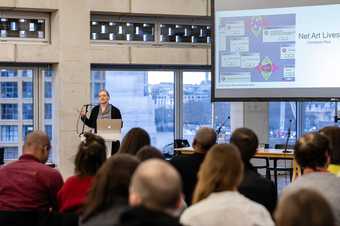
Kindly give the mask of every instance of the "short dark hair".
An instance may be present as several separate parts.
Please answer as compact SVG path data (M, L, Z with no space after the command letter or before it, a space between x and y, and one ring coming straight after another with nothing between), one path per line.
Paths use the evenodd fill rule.
M98 97L101 92L105 92L108 97L110 98L110 96L109 92L105 89L101 89L98 93Z
M193 145L194 149L200 149L200 151L204 151L207 152L215 143L216 145L217 135L214 129L207 127L201 127L196 133L193 141Z
M75 158L75 171L78 176L90 176L95 175L97 171L106 160L106 147L104 139L98 136L91 133L84 133L85 140L80 143L78 147L78 151Z
M325 127L320 130L320 133L324 135L329 138L330 144L330 151L331 163L334 164L340 164L340 128L336 126L327 126L329 127Z
M135 127L128 131L128 132L124 137L122 141L122 143L119 150L119 153L125 153L133 155L136 155L137 151L141 148L146 145L150 145L150 143L151 143L149 134L143 129L138 127Z
M152 146L150 146L148 145L143 147L137 152L136 157L141 161L143 161L154 158L163 159L164 161L164 157L163 155L160 151L160 150Z
M334 216L331 208L329 204L325 198L319 193L311 189L304 188L288 194L283 196L280 200L277 208L275 212L275 218L277 226L314 226L334 226L335 224Z
M313 169L320 167L325 167L327 160L327 156L329 153L330 148L329 146L329 142L328 138L324 135L319 133L313 132L312 133L308 133L299 138L295 145L294 150L295 150L294 154L296 159L298 163L302 168L309 167Z
M128 205L129 187L132 176L137 167L139 163L136 157L132 156L128 154L119 154L117 153L109 158L102 166L98 171L95 177L82 213L82 222L86 221L93 216L102 211L104 211L116 204L121 205Z
M232 134L230 139L230 143L231 143L238 147L238 148L241 153L242 160L246 163L250 161L250 160L255 154L257 150L259 143L257 135L250 129L248 128L237 128Z

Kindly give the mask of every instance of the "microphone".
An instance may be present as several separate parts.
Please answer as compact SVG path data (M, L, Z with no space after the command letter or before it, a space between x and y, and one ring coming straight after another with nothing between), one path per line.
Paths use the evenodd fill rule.
M83 107L85 107L94 106L92 104L84 104Z
M287 133L286 143L285 144L283 153L288 153L291 152L286 149L288 149L288 145L291 133L291 124L292 120L290 118L289 123L289 125Z
M229 114L224 121L222 123L217 129L215 132L216 132L217 136L221 133L221 130L223 126L224 126L228 119L229 121L230 117Z

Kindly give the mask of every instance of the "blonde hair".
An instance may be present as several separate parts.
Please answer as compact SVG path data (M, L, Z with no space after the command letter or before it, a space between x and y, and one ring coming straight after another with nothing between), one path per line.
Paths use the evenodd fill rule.
M202 164L198 173L198 181L194 192L193 199L193 203L196 203L204 199L214 192L218 192L235 189L240 183L242 178L243 170L243 165L240 154L236 146L229 144L216 144L209 150Z

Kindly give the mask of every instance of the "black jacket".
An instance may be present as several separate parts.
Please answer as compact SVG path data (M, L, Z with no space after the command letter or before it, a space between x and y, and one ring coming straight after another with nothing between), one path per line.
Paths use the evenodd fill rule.
M277 192L275 184L271 181L258 174L255 168L249 163L245 165L243 179L239 187L239 192L248 198L256 202L261 204L266 207L268 211L272 214L276 206L277 200Z
M82 120L88 127L96 129L95 130L96 133L97 131L97 127L96 122L97 124L97 119L99 112L99 105L96 105L92 110L89 118L85 117L80 118L82 119ZM110 104L111 108L111 119L122 119L121 114L118 108L117 108Z
M151 210L144 207L137 207L129 209L127 211L123 212L121 216L120 217L120 221L119 226L182 226L177 218L173 217L162 212Z
M177 170L180 174L182 180L183 192L185 196L185 200L188 205L191 205L193 193L198 179L197 174L202 163L206 155L202 153L198 153L194 152L196 153L185 155L186 154L174 156L171 160L170 162Z

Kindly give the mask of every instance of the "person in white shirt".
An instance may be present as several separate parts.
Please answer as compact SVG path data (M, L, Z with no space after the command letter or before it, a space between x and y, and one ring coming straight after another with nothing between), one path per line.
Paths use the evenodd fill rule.
M240 154L236 146L229 144L215 144L208 152L202 164L198 173L198 182L193 195L193 205L184 211L180 219L181 223L188 226L252 226L274 226L274 222L265 207L250 200L238 192L237 188L241 181L243 173L243 165Z

